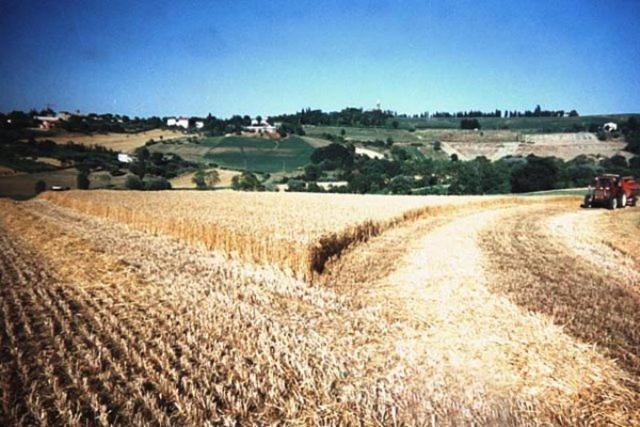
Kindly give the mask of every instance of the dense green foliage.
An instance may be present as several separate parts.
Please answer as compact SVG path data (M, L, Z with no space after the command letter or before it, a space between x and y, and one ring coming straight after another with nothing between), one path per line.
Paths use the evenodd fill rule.
M636 117L630 117L627 122L622 124L621 127L622 133L623 133L628 144L626 148L628 152L629 151L635 154L640 155L640 120Z
M253 174L247 171L244 171L239 175L232 177L232 187L234 190L249 191L264 191L265 187L261 183L259 179Z
M164 190L168 190L172 188L171 184L166 178L162 177L152 177L144 181L145 187L146 190L155 191Z
M479 129L482 127L477 119L462 119L460 123L460 127L461 129L470 130Z
M196 166L194 163L186 161L176 154L164 154L157 152L151 153L146 146L135 149L135 161L127 165L130 172L138 176L142 179L147 175L171 179L183 173L193 170Z
M193 175L192 181L195 185L196 183L196 188L201 189L209 189L214 187L220 181L220 177L218 171L214 169L207 171L200 169Z
M329 146L317 149L311 157L314 163L305 167L304 174L288 182L291 191L323 191L313 182L331 178L348 181L348 187L335 188L331 191L340 192L390 194L490 194L519 193L588 186L595 176L604 172L640 176L640 157L634 157L629 163L622 155L597 161L586 156L580 156L570 161L550 157L542 158L531 155L527 157L509 157L493 162L481 156L471 161L439 160L409 156L405 150L412 147L392 147L393 159L373 159L355 154L349 146L334 143Z
M35 185L34 192L37 194L44 192L46 189L46 182L43 180L38 180Z
M84 115L76 114L71 114L67 120L60 120L58 123L59 127L70 132L87 133L107 133L112 132L117 133L136 132L145 131L157 128L162 127L164 123L162 119L158 117L153 117L143 118L137 117L131 118L125 115L111 114L99 114L92 113ZM6 129L23 130L29 128L36 128L39 122L34 118L37 116L47 116L52 117L57 114L52 110L49 109L40 111L32 110L28 112L14 111L7 114L0 113L0 129Z
M354 146L347 146L337 143L331 143L330 145L316 149L311 155L311 161L315 164L320 164L322 168L326 169L345 168L349 168L353 163L355 152Z
M139 176L135 175L128 175L126 178L125 182L125 186L127 189L134 190L143 190L144 188L144 184L142 180Z
M89 175L86 171L83 171L79 172L76 179L77 179L77 188L80 189L89 189L90 185Z
M132 190L146 190L151 191L168 190L172 188L170 182L166 178L154 176L155 177L148 177L143 180L137 175L128 175L125 181L125 188Z
M65 144L58 144L50 140L36 140L32 138L25 142L21 141L18 136L4 134L0 139L0 164L11 167L18 171L30 173L54 170L57 167L31 159L42 157L49 157L59 160L63 166L75 165L88 170L100 168L107 170L118 168L117 153L100 146L91 147L70 142Z

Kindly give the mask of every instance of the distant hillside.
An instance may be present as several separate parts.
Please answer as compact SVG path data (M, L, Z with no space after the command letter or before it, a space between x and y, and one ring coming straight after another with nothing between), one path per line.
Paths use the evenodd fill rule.
M592 124L599 126L609 121L618 122L625 121L630 117L640 118L640 114L619 114L566 117L517 117L509 118L481 117L477 119L483 129L492 129L496 130L507 129L525 131L532 133L543 133L587 131ZM409 118L395 117L401 129L460 129L461 118Z

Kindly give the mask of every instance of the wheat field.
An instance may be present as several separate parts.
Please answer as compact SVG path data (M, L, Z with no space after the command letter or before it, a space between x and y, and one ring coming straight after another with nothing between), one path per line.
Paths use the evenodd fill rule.
M449 210L475 203L500 203L503 198L416 196L335 195L329 194L290 193L196 192L182 191L141 193L106 190L88 193L80 191L44 194L44 199L82 212L125 223L139 229L154 233L164 233L223 252L241 259L265 265L273 264L302 278L308 278L323 270L325 263L351 245L369 239L395 224L425 215L433 215L444 209Z
M640 422L640 373L638 368L640 260L633 237L611 238L618 224L639 231L640 209L579 211L577 197L409 197L249 193L176 191L159 193L89 191L44 194L27 202L0 201L0 425L546 425L634 425ZM345 234L355 237L325 259L313 282L304 273L310 268L309 249ZM622 260L614 265L601 262L614 256Z

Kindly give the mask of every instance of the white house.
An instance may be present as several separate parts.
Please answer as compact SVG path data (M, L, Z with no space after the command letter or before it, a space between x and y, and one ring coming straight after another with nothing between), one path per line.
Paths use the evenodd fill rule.
M618 129L618 125L614 122L608 122L603 125L603 130L607 132L610 132L615 131Z
M60 122L61 118L58 116L37 116L34 118L40 122L39 127L39 128L44 130L48 130L54 127Z
M80 117L84 116L80 114L79 111L75 114L73 114L63 111L61 111L54 115L50 116L34 116L34 119L39 122L39 128L44 130L48 130L57 126L62 121L68 121L71 117L76 116Z
M356 147L354 152L358 155L362 155L373 159L382 159L384 158L384 154L378 152L371 149L366 148L362 147Z
M317 182L317 185L322 188L324 189L322 190L328 191L334 188L344 187L348 186L348 182L346 181L328 181L324 182Z
M188 129L189 127L189 118L185 117L174 117L172 118L168 118L167 121L167 126L172 127L172 126L181 127Z
M204 127L204 122L202 121L196 121L195 123L195 127L198 129L200 129Z
M117 156L117 160L122 163L131 163L135 160L134 159L131 155L124 153L118 153Z
M259 121L258 119L252 119L250 126L246 126L242 129L250 133L276 133L277 129L275 125L268 124L268 118L264 118Z

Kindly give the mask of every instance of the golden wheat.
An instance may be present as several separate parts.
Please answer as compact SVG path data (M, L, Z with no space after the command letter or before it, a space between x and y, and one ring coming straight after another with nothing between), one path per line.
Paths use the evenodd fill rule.
M302 278L309 278L323 270L327 261L336 256L355 243L364 241L399 223L429 215L434 215L472 205L476 208L492 204L525 203L532 199L509 197L473 197L342 195L329 194L210 192L176 191L170 192L73 191L64 193L45 193L41 198L82 212L121 222L152 233L168 234L190 242L203 244L209 249L215 249L236 257L263 265L273 264Z
M602 279L612 271L587 270L596 277L586 281L586 273L571 272L573 263L585 267L558 244L557 230L546 229L545 221L578 206L576 198L412 198L344 196L332 200L314 195L290 195L180 192L162 193L81 192L52 195L22 203L0 201L0 425L240 425L284 423L297 425L518 424L631 424L638 421L637 359L609 360L607 356L633 356L638 320L631 306L610 289L626 276L616 275L608 286ZM224 256L224 250L239 252L236 245L284 245L297 250L318 244L324 237L373 224L381 234L332 258L321 281L313 284L286 274L263 259ZM232 234L244 227L254 233L253 240L231 241L222 252L200 247L209 232ZM600 286L607 291L600 298L624 316L608 318L600 303L591 311L588 295L598 295ZM569 287L584 286L577 304L571 305L562 287L565 278ZM481 248L491 268L484 274L479 254ZM171 228L179 214L188 219L181 228ZM544 317L553 299L559 310ZM555 313L569 331L553 325ZM601 343L605 352L581 341ZM250 221L246 215L259 207ZM384 207L397 202L402 208Z

